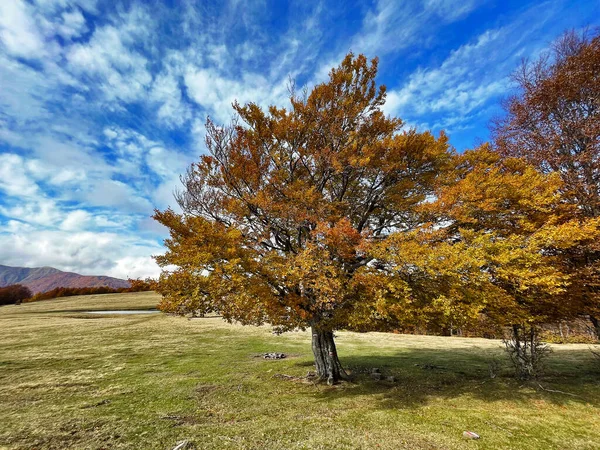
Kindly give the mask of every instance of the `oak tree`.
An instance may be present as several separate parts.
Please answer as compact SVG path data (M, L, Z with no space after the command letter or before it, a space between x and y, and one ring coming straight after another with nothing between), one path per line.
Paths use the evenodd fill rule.
M382 262L378 261L376 248L385 248L387 242L417 229L423 224L421 205L429 199L452 157L446 136L401 129L402 121L384 114L385 86L376 86L377 61L350 54L329 75L329 80L300 95L291 91L289 108L269 107L266 111L254 103L233 106L238 118L226 126L207 121L207 153L181 177L185 187L176 197L183 212L157 211L154 217L171 231L166 254L156 259L164 269L158 289L163 295L162 310L178 313L219 313L227 320L256 325L270 323L279 331L310 328L317 375L332 384L345 376L338 358L333 332L340 329L367 330L393 328L407 311L383 303L381 296L365 295L377 291L367 283L386 280Z

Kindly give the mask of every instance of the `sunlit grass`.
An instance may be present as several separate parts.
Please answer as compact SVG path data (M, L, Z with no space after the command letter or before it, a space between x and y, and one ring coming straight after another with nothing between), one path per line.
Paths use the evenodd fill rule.
M499 341L372 333L366 334L338 333L337 342L342 363L353 372L356 382L332 387L274 377L278 373L302 378L311 367L310 335L300 332L274 336L269 329L228 325L218 318L190 319L162 315L94 316L81 311L100 309L146 309L154 307L159 297L149 292L77 297L0 308L0 448L92 448L169 449L184 438L198 448L330 449L334 448L435 449L441 448L522 449L600 449L600 376L596 371L587 345L555 346L546 377L539 381L543 387L571 394L543 391L537 382L523 384L511 379ZM375 366L386 376L396 376L396 382L375 382L367 374ZM286 352L290 358L271 362L255 356L268 351ZM499 375L491 380L487 365L494 357L502 362ZM482 435L479 441L464 441L461 434L467 429Z

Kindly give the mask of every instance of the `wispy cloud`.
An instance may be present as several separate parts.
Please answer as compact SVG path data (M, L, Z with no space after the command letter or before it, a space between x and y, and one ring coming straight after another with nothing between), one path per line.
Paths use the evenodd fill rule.
M568 0L551 0L540 6L532 0L516 9L509 5L471 0L430 0L414 2L348 0L334 9L325 1L256 2L183 0L175 6L168 2L88 0L0 0L0 263L18 265L49 265L85 273L138 276L156 275L158 269L149 256L161 252L165 230L150 219L153 208L175 207L172 193L179 185L179 174L204 151L204 123L208 115L220 123L230 120L232 101L287 105L289 77L297 81L299 87L322 81L348 50L382 58L379 79L390 88L386 110L421 128L448 128L473 140L493 110L492 106L507 88L507 75L520 57L536 53L565 28L592 25L600 13L593 5L570 8Z
M31 6L22 0L16 0L0 3L0 37L7 53L14 56L26 58L39 57L44 54L44 36L40 33L32 15Z
M474 42L466 44L451 53L439 67L425 69L419 68L410 75L402 87L389 92L385 110L390 114L413 117L421 117L436 114L451 118L462 117L466 119L471 112L487 102L490 98L508 92L508 68L489 67L489 63L497 49L499 41L506 37L506 30L492 30L482 33Z
M403 80L399 80L399 86L389 91L385 110L390 114L397 115L419 125L421 129L445 130L450 132L474 129L482 137L487 136L487 129L481 129L482 121L489 120L491 115L497 114L500 100L511 92L510 74L524 57L536 55L569 26L569 17L560 14L569 6L567 1L548 1L543 4L536 4L514 13L511 21L486 30L455 49L451 49L441 63L418 67ZM471 143L477 139L473 136Z
M378 0L373 9L368 11L363 21L363 29L355 36L349 47L355 51L365 53L371 56L378 56L382 57L389 53L414 46L415 44L422 45L436 36L431 31L439 28L443 25L463 18L486 2L474 0L427 0L423 2L398 2L394 0Z

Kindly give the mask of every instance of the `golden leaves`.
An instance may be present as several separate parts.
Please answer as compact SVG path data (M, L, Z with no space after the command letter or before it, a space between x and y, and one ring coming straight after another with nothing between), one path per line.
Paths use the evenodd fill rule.
M249 324L270 323L283 330L316 324L329 329L383 330L422 325L440 327L463 325L479 320L481 313L500 324L568 316L576 311L575 303L564 296L572 281L564 269L563 255L599 240L599 222L576 220L577 214L560 196L562 181L555 175L544 175L519 158L504 158L485 145L457 156L452 150L444 133L437 136L412 130L400 132L401 119L386 117L380 108L385 99L385 89L374 84L378 61L350 54L331 72L330 79L302 97L292 93L290 110L270 106L267 112L254 103L233 106L239 117L231 125L223 127L207 122L207 144L210 154L191 167L183 178L185 189L177 198L184 213L157 211L154 217L170 230L166 254L156 258L164 270L159 287L165 298L160 308L177 313L218 311L227 319Z

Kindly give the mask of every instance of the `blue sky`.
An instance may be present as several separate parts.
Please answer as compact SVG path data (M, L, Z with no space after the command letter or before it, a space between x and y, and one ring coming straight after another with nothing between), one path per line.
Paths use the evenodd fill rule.
M238 1L0 0L0 264L24 266L48 265L81 273L131 277L155 276L159 272L150 255L161 253L165 231L150 219L153 209L175 206L172 195L181 173L204 152L204 123L208 114L219 123L230 120L232 100L286 106L288 79L308 88L326 79L328 70L339 63L348 50L380 58L379 82L389 87L386 111L420 130L447 131L453 146L460 151L487 139L489 119L500 113L499 101L511 91L510 74L522 58L535 57L566 29L600 26L600 1L589 0L514 1L510 0L338 1Z

